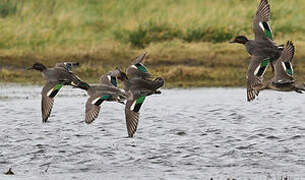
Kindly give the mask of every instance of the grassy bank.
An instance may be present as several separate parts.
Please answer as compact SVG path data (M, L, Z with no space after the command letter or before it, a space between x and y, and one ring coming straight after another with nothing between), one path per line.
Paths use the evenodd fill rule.
M146 62L150 71L155 75L161 75L166 79L167 87L212 86L241 86L245 84L245 74L247 69L248 57L242 46L226 43L237 34L243 34L253 37L251 27L251 21L258 2L250 0L213 1L156 0L152 2L144 0L129 1L125 0L119 1L106 0L102 1L94 0L71 0L67 1L55 0L29 0L25 1L13 0L0 0L0 31L1 35L0 42L0 82L28 82L43 83L43 78L36 72L29 72L22 69L37 61L42 62L49 66L61 61L79 61L83 65L75 71L81 78L90 82L96 82L100 75L117 66L126 67L133 58L144 51L149 52L149 56ZM270 0L272 11L272 25L276 42L284 43L288 40L293 40L296 45L295 72L299 80L304 81L305 61L305 54L303 50L305 43L305 9L303 0L297 0L293 1L285 0L280 1Z

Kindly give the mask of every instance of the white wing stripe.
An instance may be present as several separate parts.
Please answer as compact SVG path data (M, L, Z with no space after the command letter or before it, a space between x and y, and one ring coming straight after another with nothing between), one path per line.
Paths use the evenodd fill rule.
M50 96L53 91L54 88L53 88L49 90L47 94L47 96Z
M100 98L99 96L98 98L94 99L91 104L95 104Z
M131 106L130 109L132 111L133 111L135 107L136 101L134 101Z

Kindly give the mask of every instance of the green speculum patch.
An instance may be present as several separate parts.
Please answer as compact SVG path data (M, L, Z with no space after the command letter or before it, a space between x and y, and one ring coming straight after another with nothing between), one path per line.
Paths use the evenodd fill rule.
M272 39L272 34L269 24L266 22L262 22L262 24L264 28L264 32L265 34L268 38Z
M112 96L110 95L105 95L103 96L102 96L96 101L94 105L98 106L104 101L110 98Z
M112 95L104 95L103 97L102 95L100 99L105 100L109 99L111 96Z
M56 84L53 89L50 95L49 96L50 98L54 98L62 87L64 85L60 84Z
M290 62L285 62L285 65L287 74L291 75L292 77L293 73L292 67Z
M256 76L260 76L259 77L263 75L270 62L270 61L269 57L268 59L263 60L260 65L260 67L256 75Z
M265 30L265 34L268 38L272 39L272 35L271 31Z
M146 67L145 67L139 63L135 64L135 65L139 71L140 70L142 72L147 72L147 71Z
M136 102L136 104L143 103L145 99L146 96L142 96L138 98Z
M135 106L133 110L134 112L138 112L140 109L144 101L146 96L143 96L139 97L136 101L136 102Z

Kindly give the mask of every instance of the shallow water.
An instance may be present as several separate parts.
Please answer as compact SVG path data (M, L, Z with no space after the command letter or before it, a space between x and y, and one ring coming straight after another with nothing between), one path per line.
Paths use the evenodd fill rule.
M261 92L258 99L251 103L246 103L246 91L242 88L231 89L221 88L181 89L163 90L161 95L149 96L142 106L138 129L134 138L127 138L124 116L124 106L116 103L104 103L98 119L90 125L84 124L84 107L87 97L84 91L67 87L63 88L56 98L51 116L48 123L43 124L41 120L40 103L41 86L0 85L0 179L8 178L1 173L7 171L11 166L16 175L9 179L76 179L203 179L222 179L226 177L246 179L248 178L279 179L283 176L291 176L304 179L305 165L305 105L304 96L293 92L285 93L270 91Z

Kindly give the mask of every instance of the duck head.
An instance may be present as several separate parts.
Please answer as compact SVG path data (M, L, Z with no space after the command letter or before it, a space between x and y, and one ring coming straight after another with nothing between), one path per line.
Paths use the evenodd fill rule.
M234 40L230 41L230 43L235 43L246 44L248 41L247 37L246 37L242 35L241 36L237 36Z
M43 64L39 63L36 63L34 64L30 67L27 68L27 70L31 70L32 69L37 70L42 72L43 71L46 69L47 69Z

